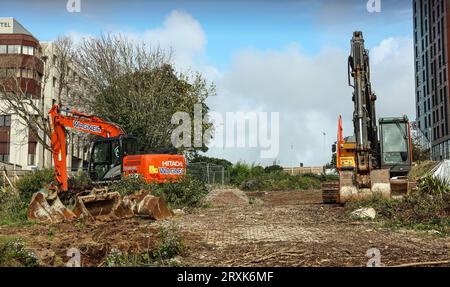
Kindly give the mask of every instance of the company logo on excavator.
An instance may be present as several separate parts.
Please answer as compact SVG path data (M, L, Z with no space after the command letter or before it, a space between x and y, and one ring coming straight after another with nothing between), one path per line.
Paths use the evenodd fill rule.
M160 167L159 170L160 174L165 175L180 175L184 174L184 168L168 168Z
M166 160L168 161L163 161L162 164L163 167L183 167L183 163L182 161Z
M75 129L76 128L82 130L90 131L96 133L101 133L101 127L99 126L92 125L83 123L79 121L74 121L73 125Z

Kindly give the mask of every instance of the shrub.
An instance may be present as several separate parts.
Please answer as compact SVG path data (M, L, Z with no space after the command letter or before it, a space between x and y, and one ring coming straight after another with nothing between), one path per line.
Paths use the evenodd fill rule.
M158 185L153 185L154 190L152 190L154 195L162 197L168 204L172 208L195 208L204 206L204 200L209 191L205 183L193 177L189 176L186 176L177 181L170 182Z
M307 175L297 175L293 176L286 173L278 171L276 172L266 173L258 176L250 177L242 182L240 188L245 191L272 191L295 190L320 189L322 180L320 176L314 177Z
M55 182L54 171L51 169L45 169L41 170L26 174L17 181L16 187L20 194L22 201L26 203L29 203L33 194L53 182Z
M87 172L81 172L76 175L77 176L69 177L68 182L68 189L73 193L77 194L77 193L85 191L90 190L93 188L93 184Z
M271 165L273 166L269 166L264 169L266 173L278 172L283 171L284 171L283 167L282 167L278 165Z
M232 167L232 163L227 160L211 157L203 156L197 154L190 158L189 159L189 163L206 163L223 166L228 169Z
M137 192L142 189L149 190L153 191L157 185L155 184L148 183L142 176L138 175L139 176L128 176L123 178L122 180L114 182L109 186L109 190L112 192L118 192L123 196L133 194Z
M0 191L0 225L19 225L27 223L27 210L28 204L23 202L18 194L16 193L11 188L7 188Z
M39 265L37 256L33 253L27 250L24 245L23 241L17 238L0 238L0 267L35 267Z
M450 233L450 188L447 181L429 176L419 181L418 190L405 196L401 200L389 199L385 199L378 196L374 196L369 199L361 201L351 202L347 204L346 208L348 212L361 207L373 207L377 212L379 218L389 225L419 229L435 229L440 231L445 234Z
M230 182L235 185L240 185L243 181L249 177L251 168L248 164L240 162L237 162L230 170Z
M173 265L171 259L179 255L183 252L184 248L183 242L178 228L175 224L168 227L160 227L158 235L158 239L153 250L149 250L142 252L122 252L116 249L112 249L105 259L103 264L107 267L126 267L149 266Z
M112 249L105 259L104 267L136 267L149 266L153 266L153 260L149 252L134 253L126 252L122 252L116 249Z
M154 258L161 260L170 259L176 256L181 254L184 248L182 240L179 229L176 225L172 225L168 227L160 227L158 235L158 239L156 243L155 249L153 253Z

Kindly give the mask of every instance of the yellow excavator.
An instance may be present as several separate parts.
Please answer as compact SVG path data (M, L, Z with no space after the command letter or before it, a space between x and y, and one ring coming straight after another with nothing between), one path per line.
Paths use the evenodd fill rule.
M354 107L353 118L354 135L343 138L342 117L339 115L337 141L333 148L333 153L336 153L336 167L339 174L339 182L331 182L322 184L322 197L324 203L344 203L350 200L365 198L377 193L385 197L391 197L392 188L405 194L409 188L407 176L411 168L412 160L412 144L409 120L406 116L400 117L381 118L377 124L375 105L377 98L371 87L369 57L369 51L365 49L363 34L359 31L355 31L351 43L351 52L348 62L348 84L354 89L353 96Z

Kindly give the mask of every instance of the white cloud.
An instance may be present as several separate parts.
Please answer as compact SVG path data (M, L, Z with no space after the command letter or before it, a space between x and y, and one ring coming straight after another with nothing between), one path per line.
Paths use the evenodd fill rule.
M156 43L165 48L173 48L174 52L175 62L179 65L184 68L191 66L195 63L195 58L204 53L206 42L206 35L200 23L189 14L184 12L175 10L170 13L161 28L152 29L148 30L143 33L143 41L154 44Z
M338 115L342 113L344 120L344 133L349 136L352 132L352 89L347 84L347 59L349 51L344 49L323 48L314 55L303 53L300 43L289 43L284 49L273 50L243 49L235 52L229 69L222 71L211 65L205 60L207 37L200 23L190 15L181 11L173 11L166 19L161 27L153 28L140 33L125 33L126 35L153 45L158 42L163 48L173 47L175 64L178 69L190 69L202 72L217 85L218 96L208 100L211 110L221 112L238 112L263 111L280 113L280 153L277 158L284 166L297 165L301 162L307 165L320 165L330 160L331 156L330 147L336 137ZM411 39L391 37L382 41L371 49L372 78L373 90L378 94L377 111L379 116L398 116L406 114L414 118L414 88L413 47ZM212 148L208 155L226 158L234 162L240 160L264 164L272 164L272 159L260 160L260 150L253 148ZM326 133L325 139L322 132Z
M280 112L280 154L278 158L283 165L297 165L301 162L307 165L320 165L331 159L330 147L336 136L338 115L342 114L344 118L344 132L349 135L352 133L352 88L347 86L347 61L348 51L325 48L313 56L303 53L298 44L291 44L278 51L244 50L237 52L230 69L217 82L219 96L210 102L212 109L227 110L234 110L238 109L276 111ZM414 109L414 79L412 63L412 43L410 39L396 38L388 38L372 49L372 85L378 96L377 109L379 116L399 116L405 113L413 117ZM217 150L210 151L211 155L224 156L233 161L241 159L251 162L271 163L271 161L255 158L255 153L248 153L244 150ZM322 132L326 133L325 139Z

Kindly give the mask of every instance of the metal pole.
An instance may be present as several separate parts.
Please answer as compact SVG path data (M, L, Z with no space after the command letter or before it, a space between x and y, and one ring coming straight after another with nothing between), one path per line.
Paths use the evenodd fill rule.
M429 131L430 130L429 145L430 145L429 150L430 148L430 158L431 162L433 160L432 155L432 142L433 135L432 133L433 131L430 125Z

